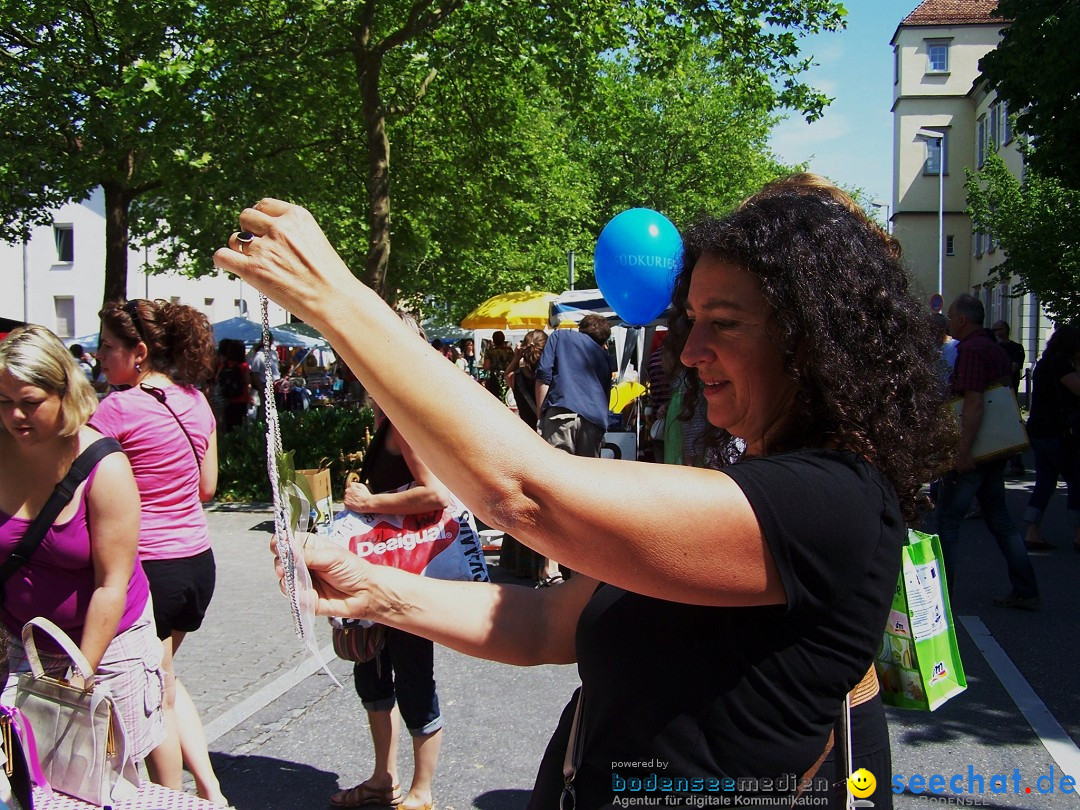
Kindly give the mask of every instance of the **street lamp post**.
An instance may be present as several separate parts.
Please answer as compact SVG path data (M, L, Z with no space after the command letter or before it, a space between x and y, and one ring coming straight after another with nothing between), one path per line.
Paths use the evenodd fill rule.
M944 179L945 157L944 147L945 135L942 131L924 128L920 128L916 134L916 139L925 142L929 151L929 141L936 141L938 145L938 164L939 188L938 213L938 288L937 292L944 297L943 261L944 257Z
M887 234L892 234L891 213L891 208L889 203L876 201L871 201L870 204L871 205L878 209L884 209L885 229Z

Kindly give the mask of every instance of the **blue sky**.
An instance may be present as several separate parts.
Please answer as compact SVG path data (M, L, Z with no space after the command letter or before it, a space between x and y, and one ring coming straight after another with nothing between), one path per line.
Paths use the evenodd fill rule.
M818 65L807 74L807 81L834 99L821 119L809 125L802 118L791 117L776 128L770 142L774 152L787 164L808 163L810 171L824 175L845 188L863 189L870 199L892 204L892 127L893 57L889 42L900 21L919 4L919 0L846 0L847 28L843 31L804 38L801 42L803 54L813 56Z

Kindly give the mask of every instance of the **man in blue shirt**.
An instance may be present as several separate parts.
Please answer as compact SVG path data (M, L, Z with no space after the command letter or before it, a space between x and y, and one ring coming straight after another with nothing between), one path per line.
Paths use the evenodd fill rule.
M577 332L557 330L549 336L535 373L537 382L536 395L540 410L540 430L543 437L551 444L575 455L598 457L606 429L612 376L614 365L605 347L611 331L607 320L599 315L587 315L582 319Z
M607 422L614 361L605 349L611 330L606 318L591 313L583 318L577 331L555 330L548 338L536 369L536 397L540 414L539 427L541 435L550 444L574 455L599 457ZM558 564L552 559L542 561L538 587L546 587L563 581Z

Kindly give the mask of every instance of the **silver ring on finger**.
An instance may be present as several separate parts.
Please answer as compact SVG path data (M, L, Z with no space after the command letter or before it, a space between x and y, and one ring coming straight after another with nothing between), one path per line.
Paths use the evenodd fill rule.
M236 237L239 244L239 250L242 254L246 255L245 247L255 239L255 235L247 230L238 232Z

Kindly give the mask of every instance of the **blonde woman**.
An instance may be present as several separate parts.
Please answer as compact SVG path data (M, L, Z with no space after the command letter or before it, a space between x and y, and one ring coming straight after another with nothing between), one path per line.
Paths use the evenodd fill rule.
M4 703L13 701L18 674L30 670L20 640L22 626L37 615L50 619L70 636L93 668L95 681L109 684L123 719L129 746L136 760L147 759L152 778L159 782L160 753L155 752L165 735L162 707L162 647L155 636L147 578L138 562L139 496L128 459L118 448L99 462L55 520L32 556L6 580L0 618L10 638L8 650L10 673L4 692ZM30 326L13 331L0 345L0 486L0 563L6 561L75 459L90 446L107 438L85 424L98 403L89 382L61 341L44 327ZM37 644L46 673L63 677L70 661L47 637L37 636Z

